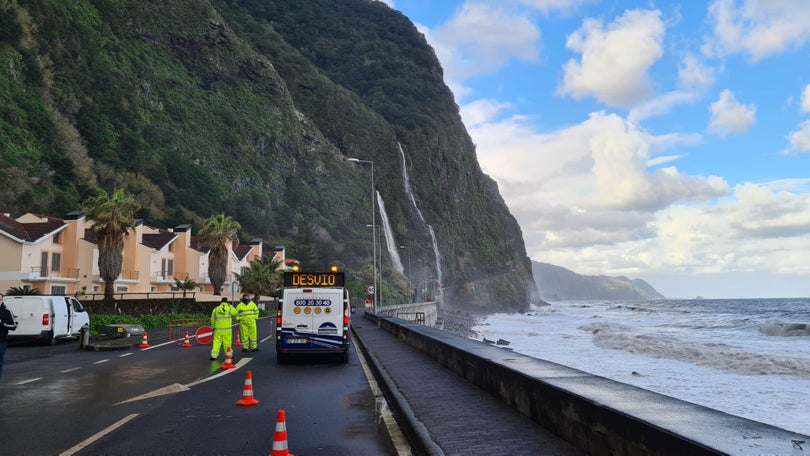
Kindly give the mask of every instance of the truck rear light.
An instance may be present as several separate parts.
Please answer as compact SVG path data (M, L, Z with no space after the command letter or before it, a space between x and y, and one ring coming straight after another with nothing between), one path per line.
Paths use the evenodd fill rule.
M49 321L50 315L46 313L42 315L42 324L43 326L47 326L49 325Z

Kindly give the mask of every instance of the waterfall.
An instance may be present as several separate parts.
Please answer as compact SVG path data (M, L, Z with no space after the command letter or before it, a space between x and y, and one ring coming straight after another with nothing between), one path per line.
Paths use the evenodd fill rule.
M442 283L442 278L441 257L439 252L435 233L432 225L428 224L423 214L417 204L413 193L411 187L408 174L404 152L400 144L398 143L399 152L401 156L402 168L403 183L405 191L410 201L417 213L422 223L426 226L430 236L435 259L435 265L438 282Z
M400 273L404 273L404 268L400 259L398 247L394 241L393 235L385 207L382 197L378 191L376 191L376 195L378 204L381 221L381 227L389 255L394 269Z

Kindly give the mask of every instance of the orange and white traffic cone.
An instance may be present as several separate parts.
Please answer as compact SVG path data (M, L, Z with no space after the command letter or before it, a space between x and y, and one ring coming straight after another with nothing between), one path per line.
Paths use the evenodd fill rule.
M243 390L242 399L236 402L236 405L249 406L256 405L260 402L253 397L252 376L252 371L247 371Z
M139 346L139 348L147 348L151 345L148 344L147 332L145 331L142 338L142 342Z
M185 334L185 338L184 343L180 346L183 347L192 347L192 344L191 346L190 341L188 332L187 330Z
M236 346L241 346L243 345L241 342L239 329L237 329L236 334L236 339L233 345Z
M272 450L270 456L294 456L288 449L287 438L285 414L285 410L278 410L277 419L274 436Z
M232 356L230 346L226 351L225 362L221 367L221 369L231 369L236 367L232 362Z

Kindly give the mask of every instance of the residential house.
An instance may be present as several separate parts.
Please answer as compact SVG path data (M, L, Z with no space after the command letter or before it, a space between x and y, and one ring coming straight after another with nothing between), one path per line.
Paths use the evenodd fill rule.
M0 214L0 279L0 288L4 291L10 287L36 288L44 293L66 293L75 291L80 277L70 245L66 250L63 244L68 226L62 219L34 214L27 214L17 219L11 218L9 213ZM65 253L71 254L68 258Z

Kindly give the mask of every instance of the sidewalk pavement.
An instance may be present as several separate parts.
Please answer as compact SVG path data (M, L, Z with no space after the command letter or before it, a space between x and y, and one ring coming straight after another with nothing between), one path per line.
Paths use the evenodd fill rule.
M466 456L502 454L531 456L536 455L583 455L584 453L507 405L401 341L391 334L365 318L352 319L352 327L364 353L370 358L370 363L400 424L414 448L415 454L436 455L461 455Z

